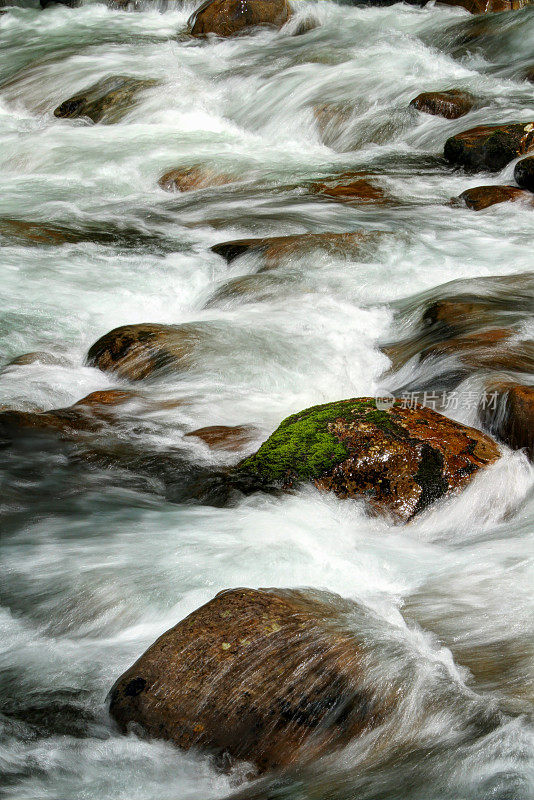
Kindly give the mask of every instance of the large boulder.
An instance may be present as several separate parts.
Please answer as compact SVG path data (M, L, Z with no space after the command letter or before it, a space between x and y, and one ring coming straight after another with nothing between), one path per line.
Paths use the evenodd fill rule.
M245 760L254 764L261 771L312 760L380 723L393 700L383 692L379 699L370 690L358 644L352 633L344 630L327 604L294 591L278 589L235 589L222 592L161 636L115 684L110 693L110 713L124 734L131 728L168 740L183 748L200 748L214 755Z
M530 156L518 162L515 167L514 172L514 177L519 187L534 192L534 156Z
M223 37L227 37L246 32L257 26L266 26L280 29L289 19L292 13L290 4L285 0L207 0L194 13L189 20L188 24L192 36L201 37L211 34Z
M212 251L225 258L228 263L245 254L259 254L265 259L265 268L275 267L282 259L307 254L315 250L320 250L337 255L356 255L367 245L377 241L386 234L374 231L359 231L350 233L339 233L301 234L284 236L255 238L228 241L212 246Z
M467 92L454 89L440 92L425 92L420 94L411 101L409 105L420 111L426 113L444 117L448 119L456 119L468 113L474 106L476 101L474 96Z
M471 172L483 171L496 172L501 170L510 162L516 158L534 149L534 122L478 126L450 137L445 143L444 152L445 159L455 166L459 166Z
M166 325L154 323L143 323L123 326L114 329L95 342L88 351L87 364L101 370L114 373L123 378L134 381L141 380L156 374L168 371L185 369L190 365L193 352L202 336L199 327L192 324L176 325Z
M513 449L526 449L530 459L534 462L534 386L523 385L515 382L499 381L487 386L478 410L480 419L485 428L499 439L507 444Z
M398 400L387 408L377 408L376 400L369 398L355 398L309 408L286 419L257 452L240 463L233 474L234 485L246 492L262 489L289 489L303 482L311 482L319 489L333 492L341 498L366 499L374 510L388 513L398 520L406 522L433 502L463 488L478 470L494 462L500 455L495 442L479 431L453 421L427 407L406 407Z
M459 6L474 14L480 14L495 13L520 9L529 4L531 0L438 0L443 4L453 6Z
M101 80L61 103L54 111L54 115L59 118L76 118L87 117L95 123L104 122L108 124L118 122L129 110L134 104L139 93L158 84L157 80L136 78L127 76L112 76Z
M514 186L502 185L489 185L467 189L451 202L455 205L465 204L467 208L476 211L483 210L494 205L506 202L521 202L527 205L534 206L534 199L529 192Z

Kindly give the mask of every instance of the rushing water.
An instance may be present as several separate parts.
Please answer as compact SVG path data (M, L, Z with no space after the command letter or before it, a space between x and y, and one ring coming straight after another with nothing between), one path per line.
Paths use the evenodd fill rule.
M483 277L525 273L533 268L534 213L519 204L503 204L477 214L447 203L467 187L511 179L513 163L499 175L471 177L451 170L439 159L444 140L467 124L415 113L406 106L422 90L461 87L485 98L486 106L470 113L469 124L534 118L533 88L521 76L534 54L534 7L490 18L476 40L469 35L477 21L458 9L394 6L377 10L305 1L284 30L201 44L181 36L193 6L123 13L95 3L77 9L17 7L0 17L0 215L94 233L78 243L48 244L2 241L1 361L38 349L59 355L63 363L9 367L0 376L0 405L26 410L64 407L94 390L127 385L83 364L89 345L116 325L139 322L197 322L208 335L189 371L139 386L144 398L166 402L123 423L122 436L150 449L184 447L189 457L208 464L223 460L201 444L181 442L182 433L206 424L255 424L260 441L288 414L316 403L433 381L432 368L408 363L397 377L381 377L390 364L378 344L408 335L414 318L395 314L406 298L452 280L471 278L471 291L484 291ZM2 450L0 629L0 772L4 796L13 800L168 800L223 797L237 791L248 797L443 800L527 800L534 797L532 532L534 471L523 453L503 449L503 458L462 493L402 528L366 515L362 505L306 490L282 499L257 495L224 509L168 503L155 483L69 464L60 449L33 446ZM318 587L358 603L355 624L375 661L376 681L402 683L402 700L388 725L307 771L248 784L246 769L221 774L203 755L180 752L165 743L118 735L109 722L104 698L115 679L158 635L223 588L242 586ZM228 266L209 246L235 237L362 229L391 232L356 260L318 254L292 259L273 271L258 272L259 258L247 255ZM120 123L106 126L54 118L57 104L103 77L119 74L158 79ZM314 198L302 188L306 180L369 167L380 171L382 187L398 201L389 206L354 206ZM241 178L244 183L173 196L158 189L157 180L168 169L202 162ZM317 103L344 104L350 113L326 145L322 142L312 111ZM455 411L456 419L477 425L473 405ZM292 35L302 20L312 18L318 26L299 36ZM234 291L228 281L249 274L245 292ZM481 392L481 375L467 378L462 388ZM101 231L116 231L116 244L97 240Z

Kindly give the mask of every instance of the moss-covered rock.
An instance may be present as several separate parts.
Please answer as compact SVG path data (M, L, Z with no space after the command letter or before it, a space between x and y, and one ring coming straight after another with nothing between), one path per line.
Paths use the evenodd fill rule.
M332 491L341 498L366 498L374 509L388 512L399 520L407 521L434 501L466 485L477 470L495 461L499 454L497 445L481 432L452 421L429 408L420 407L410 408L397 401L390 408L377 408L375 398L355 398L309 408L286 419L257 452L240 463L233 473L234 482L245 491L277 488L286 490L302 482L312 482L320 489Z

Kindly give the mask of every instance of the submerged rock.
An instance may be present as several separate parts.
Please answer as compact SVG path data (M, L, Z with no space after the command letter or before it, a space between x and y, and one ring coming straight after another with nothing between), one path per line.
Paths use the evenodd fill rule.
M235 182L236 178L232 176L217 172L204 166L192 166L194 167L170 170L161 177L158 182L159 186L166 191L173 192L177 191L184 192L207 188L220 186Z
M470 172L483 171L497 172L504 168L508 163L519 156L527 153L534 148L534 122L479 126L455 135L446 141L444 151L444 158L455 166L460 166Z
M341 628L328 605L294 590L272 589L255 590L243 588L224 591L161 636L116 683L110 693L110 713L124 734L133 725L154 737L169 740L184 749L199 748L213 754L252 762L260 772L312 760L345 743L381 722L393 700L387 696L375 697L366 684L361 652L353 634Z
M54 111L55 117L71 119L75 118L88 117L95 123L104 122L109 124L117 122L123 117L134 104L138 94L143 90L158 85L159 81L150 79L142 79L125 76L112 76L99 81L60 104Z
M452 356L471 371L477 369L506 370L510 371L530 373L534 371L534 341L521 339L515 330L508 328L492 328L487 330L470 333L466 335L444 340L423 349L420 354L421 361L434 357Z
M335 178L313 183L309 187L309 192L340 201L380 204L386 202L387 198L383 189L372 180L369 180L369 173L355 172L338 176Z
M522 202L534 206L534 199L530 193L520 188L513 186L502 186L488 185L490 186L473 187L461 193L459 197L452 202L456 204L463 203L471 210L478 211L485 209L493 205L505 202Z
M111 389L93 392L70 406L46 411L35 411L31 412L11 410L0 411L0 438L4 443L25 432L32 431L39 433L55 433L61 438L69 440L75 438L81 433L94 432L99 430L107 424L112 422L114 417L113 408L131 401L136 396L130 391Z
M453 6L460 6L473 14L477 14L495 13L520 9L530 4L530 0L438 0L442 4Z
M515 167L514 172L514 177L519 187L534 192L534 156L530 156L518 162Z
M95 342L89 350L87 357L87 364L130 380L137 381L164 371L185 369L190 365L192 353L201 336L199 327L192 324L176 325L167 325L146 323L121 326L114 329Z
M292 13L291 8L287 0L207 0L192 15L188 23L191 35L197 37L201 37L210 34L226 37L246 32L255 27L262 26L281 28L289 19Z
M513 382L500 381L489 385L486 389L484 402L480 404L478 409L479 417L484 427L500 440L506 443L513 449L526 449L530 459L534 462L534 386L523 385ZM496 394L496 402L492 402L491 395Z
M54 354L42 351L35 351L33 352L25 353L15 357L5 367L14 366L25 366L37 363L45 365L65 366L69 362L63 357L61 357Z
M500 456L496 443L479 431L454 422L430 409L419 406L414 408L404 407L399 400L386 410L379 410L373 398L356 398L313 407L287 418L256 453L244 460L235 470L233 476L237 485L245 492L265 488L287 490L302 482L313 482L317 488L333 492L341 498L366 499L375 510L389 513L398 520L406 522L433 502L463 488L478 470L494 462Z
M456 119L468 113L474 106L476 101L473 95L465 91L453 89L441 92L426 92L420 94L410 102L411 106L422 112L430 114L444 117L448 119Z
M367 244L374 242L386 234L376 231L359 231L350 233L337 233L301 234L284 236L244 239L229 241L212 246L211 250L226 259L229 264L237 258L248 253L261 254L265 260L265 268L273 268L284 258L305 254L317 249L337 254L355 255Z
M258 429L252 426L244 425L233 426L215 425L213 426L208 426L186 433L185 436L197 438L201 440L209 447L216 450L240 451L257 438L259 433Z

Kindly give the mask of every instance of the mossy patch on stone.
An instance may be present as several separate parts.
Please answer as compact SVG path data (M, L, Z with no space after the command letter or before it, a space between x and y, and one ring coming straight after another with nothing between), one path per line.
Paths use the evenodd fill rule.
M375 400L370 398L359 398L329 403L312 407L291 416L284 420L273 434L264 443L257 452L243 461L238 468L240 474L256 477L267 483L278 483L290 476L305 480L312 480L320 477L350 456L348 448L336 435L329 430L329 425L339 420L360 422L367 419L371 423L390 431L394 428L405 435L401 428L393 423L386 412L376 408Z

